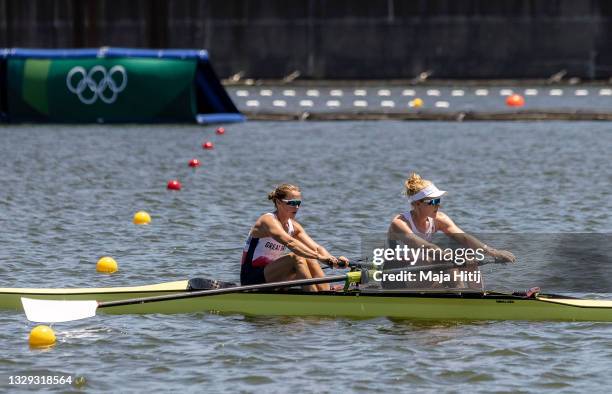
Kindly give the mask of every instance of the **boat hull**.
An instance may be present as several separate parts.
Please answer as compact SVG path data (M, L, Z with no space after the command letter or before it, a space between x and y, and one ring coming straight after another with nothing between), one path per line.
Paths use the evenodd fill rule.
M509 296L438 296L430 297L412 294L394 295L381 295L352 293L346 294L337 294L245 293L198 297L113 307L100 309L100 312L111 314L182 313L191 313L202 312L259 316L310 316L368 318L383 317L420 320L465 320L469 321L486 320L566 321L612 321L612 308L588 307L581 307L547 302L536 299L525 299Z
M208 295L193 294L184 298L149 302L137 302L127 305L99 308L98 313L115 314L167 314L204 312L226 314L240 314L254 316L311 316L365 318L385 317L401 319L428 320L463 320L467 321L488 320L565 321L593 321L612 322L612 301L583 300L560 296L541 296L529 298L499 293L420 293L408 292L386 293L375 291L359 291L324 293L306 293L296 290L273 292L257 292ZM145 286L106 288L65 289L0 289L0 309L22 310L21 297L52 300L93 300L104 302L185 293L188 284L186 280Z

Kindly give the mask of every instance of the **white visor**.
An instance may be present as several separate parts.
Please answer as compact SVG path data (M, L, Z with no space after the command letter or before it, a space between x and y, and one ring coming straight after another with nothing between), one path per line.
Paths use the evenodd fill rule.
M432 182L431 184L421 190L417 193L409 197L411 202L415 202L421 200L425 198L436 198L440 197L446 193L446 191L439 190Z

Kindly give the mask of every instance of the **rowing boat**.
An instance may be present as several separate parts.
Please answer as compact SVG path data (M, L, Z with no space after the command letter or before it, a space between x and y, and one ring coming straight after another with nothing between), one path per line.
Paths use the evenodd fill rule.
M104 305L103 314L147 314L156 313L165 314L206 312L229 314L280 316L312 316L366 318L383 317L422 320L468 320L587 321L612 322L612 301L581 299L564 296L537 293L530 294L466 291L440 292L391 291L387 290L365 289L311 293L292 288L281 291L264 289L260 290L243 288L249 292L239 291L240 287L235 288L186 292L188 281L178 281L147 286L108 288L72 289L0 289L0 304L3 308L20 309L19 301L21 297L51 300L95 300Z
M286 292L236 293L206 297L197 297L112 307L104 309L104 313L117 314L170 313L191 313L195 312L234 313L249 315L294 316L317 316L367 318L384 317L423 320L515 320L548 321L612 321L612 301L607 301L576 299L551 295L540 295L530 298L500 293L422 293L400 292L394 293L358 290L343 292L317 293L307 293L296 290Z
M100 288L4 288L0 288L0 309L7 309L22 310L21 298L24 297L36 299L59 300L87 300L110 301L181 293L188 290L188 280L182 280L141 286Z

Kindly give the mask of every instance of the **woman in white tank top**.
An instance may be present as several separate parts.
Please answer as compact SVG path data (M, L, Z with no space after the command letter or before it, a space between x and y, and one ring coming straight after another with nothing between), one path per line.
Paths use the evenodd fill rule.
M442 196L447 192L438 189L432 182L421 178L418 174L413 173L405 183L406 193L411 203L411 210L397 215L392 220L387 233L390 246L400 242L414 248L423 246L427 249L441 249L432 242L433 235L439 230L454 239L466 248L477 249L482 249L484 253L502 262L515 262L515 257L511 252L492 248L462 230L445 214L439 210Z
M315 242L295 219L298 210L301 204L301 196L300 189L296 186L288 184L282 184L268 195L268 199L273 201L276 210L272 213L267 213L259 217L249 234L243 252L241 263L241 284L244 285L323 277L325 276L318 262L318 260L331 266L346 265L349 261L343 255L338 258L333 256L323 247ZM305 291L326 291L330 289L329 284L304 286Z

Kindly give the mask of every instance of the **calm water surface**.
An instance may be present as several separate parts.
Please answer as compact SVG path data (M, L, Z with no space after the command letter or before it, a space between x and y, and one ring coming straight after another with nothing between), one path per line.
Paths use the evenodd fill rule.
M202 276L237 281L241 248L252 223L262 213L271 210L265 194L278 182L293 182L302 186L304 203L298 217L311 235L334 253L356 256L363 235L384 232L392 214L407 208L401 194L403 181L410 171L416 171L450 192L443 208L464 229L475 232L529 233L568 232L612 233L612 169L609 158L612 145L612 126L608 123L402 123L389 122L291 123L232 124L225 136L214 136L214 128L168 125L144 126L110 126L24 125L0 126L0 287L114 286L140 284ZM84 386L46 387L49 391L128 392L183 390L189 392L215 391L312 392L418 390L424 392L606 391L612 382L612 325L591 323L459 322L422 323L384 319L253 318L236 315L106 316L54 325L59 344L48 351L29 350L26 335L33 326L20 313L0 311L2 353L0 357L0 391L9 390L8 375L69 375L86 377ZM486 267L488 287L528 284L539 268L519 253L517 267ZM95 262L105 254L118 260L121 271L109 277L95 273ZM153 216L152 226L133 226L132 215L141 208ZM180 192L167 192L165 184L175 177L184 185ZM215 151L203 151L199 145L206 139L214 140ZM202 167L194 171L186 164L193 157L201 159Z

